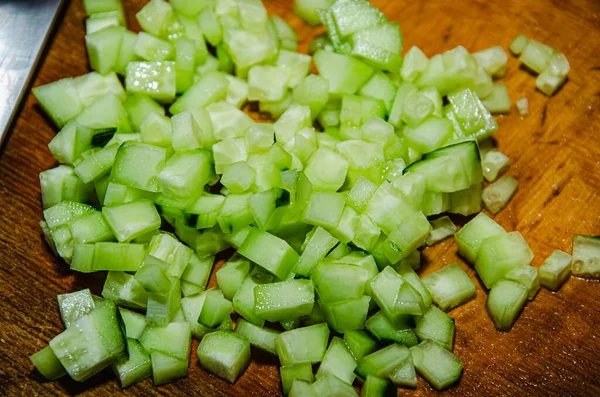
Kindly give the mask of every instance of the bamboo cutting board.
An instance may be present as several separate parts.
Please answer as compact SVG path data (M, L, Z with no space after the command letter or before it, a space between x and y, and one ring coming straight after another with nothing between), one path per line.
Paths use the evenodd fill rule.
M498 118L500 130L496 137L500 150L508 155L513 163L509 171L521 183L514 199L495 219L509 231L518 230L524 235L536 256L532 264L537 267L555 248L570 252L572 233L600 235L600 1L596 0L491 0L372 0L389 18L400 22L405 38L405 50L416 44L429 56L463 44L470 52L501 44L505 49L518 32L537 39L565 53L572 67L568 83L551 99L535 91L535 78L520 68L518 61L511 57L506 79L513 102L522 97L529 98L530 115L522 119L516 113ZM148 380L123 391L108 370L83 385L66 379L50 383L42 381L27 358L63 330L56 304L56 295L89 286L96 293L100 293L104 275L74 275L62 261L55 259L44 242L37 222L42 217L38 173L56 165L46 146L56 132L29 95L0 160L0 395L130 395L276 396L281 394L276 359L265 354L254 354L254 360L240 380L233 386L204 372L198 366L194 342L189 378L156 388ZM556 294L542 288L536 299L528 304L510 333L497 333L485 310L486 291L469 266L461 262L477 285L477 298L450 313L456 320L455 352L466 364L460 383L443 394L459 396L498 395L566 395L600 396L600 284L572 278ZM88 72L84 41L84 12L79 0L70 3L34 84L38 85ZM265 1L268 11L284 18L295 27L301 38L300 51L305 52L312 37L323 30L309 27L292 13L292 0ZM422 276L458 260L454 239L450 239L425 251ZM400 389L400 395L438 395L424 380L420 379L416 391ZM137 28L134 15L143 5L145 0L125 0L131 28Z

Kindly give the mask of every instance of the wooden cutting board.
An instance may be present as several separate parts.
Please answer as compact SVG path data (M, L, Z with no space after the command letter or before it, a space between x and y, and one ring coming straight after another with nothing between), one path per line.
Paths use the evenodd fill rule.
M512 102L527 96L531 114L523 119L515 113L499 118L500 130L496 137L499 148L512 159L510 173L521 183L514 199L495 219L509 231L518 230L525 236L535 254L533 265L538 267L555 248L570 252L573 233L600 235L600 8L599 0L525 1L453 0L373 0L391 20L399 20L405 36L405 50L416 44L430 55L462 45L472 52L496 45L506 47L518 32L537 39L565 53L572 67L568 83L550 99L535 90L535 78L520 68L517 59L509 58L507 82ZM233 387L198 368L194 342L189 378L155 388L149 379L122 392L109 370L84 384L65 379L51 383L41 381L27 358L62 330L55 295L88 287L99 294L104 275L74 275L62 261L55 259L42 239L38 221L42 218L38 173L56 165L46 146L56 132L30 94L0 159L0 395L22 396L78 394L100 396L122 393L128 395L275 396L281 394L276 358L258 354L241 379ZM528 304L510 333L497 332L485 310L486 291L471 269L461 261L477 285L477 298L450 313L456 320L455 353L465 362L461 382L444 394L460 396L497 395L587 395L600 395L600 284L572 278L556 294L542 288L536 299ZM84 12L79 0L70 4L37 77L35 86L88 72L84 40ZM309 27L292 13L292 0L265 1L269 12L283 17L295 27L301 37L300 50L305 52L312 37L323 29ZM454 239L425 250L421 276L429 273L458 260ZM137 29L134 15L146 1L125 0L130 26ZM430 395L438 394L421 378L416 391L401 390L399 394Z

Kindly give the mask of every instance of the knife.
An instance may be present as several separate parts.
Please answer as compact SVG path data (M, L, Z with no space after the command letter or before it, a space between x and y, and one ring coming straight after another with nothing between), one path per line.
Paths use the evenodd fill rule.
M7 136L13 120L17 113L34 71L47 42L51 31L60 13L64 0L0 0L0 147Z

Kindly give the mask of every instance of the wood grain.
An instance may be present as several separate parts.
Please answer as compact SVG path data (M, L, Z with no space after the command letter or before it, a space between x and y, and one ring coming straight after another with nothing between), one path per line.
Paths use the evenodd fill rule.
M508 230L518 230L525 236L536 256L532 265L539 266L554 249L569 251L573 233L600 235L600 51L600 3L596 0L453 0L373 0L391 19L400 21L405 37L405 49L418 44L429 56L462 44L472 52L499 44L506 48L517 32L533 37L565 53L572 66L569 82L551 99L535 91L535 80L511 57L506 79L513 102L522 97L528 97L531 114L523 119L514 113L498 119L501 128L496 137L500 149L510 157L513 164L509 172L521 182L516 197L495 219ZM84 385L66 380L51 383L40 381L27 357L47 344L62 328L56 304L56 295L85 287L99 293L104 275L74 275L44 244L38 225L41 215L38 172L56 165L46 146L55 133L30 94L0 159L0 395L131 395L280 396L280 383L275 359L258 354L242 378L233 386L202 371L193 352L189 378L156 388L147 380L122 392L108 370ZM504 395L600 395L600 287L597 282L572 279L556 294L543 289L527 306L511 332L504 334L496 331L484 308L486 292L470 267L462 263L477 284L477 299L449 313L456 319L456 354L466 363L460 384L443 394L459 396ZM66 77L88 72L84 44L84 13L79 0L70 3L35 81L35 86ZM323 29L307 27L291 11L291 0L265 1L270 12L282 16L295 27L301 38L300 51L305 51L312 37ZM452 238L426 251L422 276L458 259ZM143 0L125 0L131 27L136 27L133 14L143 6ZM420 378L417 390L399 393L422 396L438 394Z

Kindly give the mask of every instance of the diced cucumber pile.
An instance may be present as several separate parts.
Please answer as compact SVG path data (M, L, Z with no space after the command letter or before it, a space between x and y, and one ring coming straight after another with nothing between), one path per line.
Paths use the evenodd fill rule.
M58 296L59 308L66 330L30 359L42 375L51 381L66 374L81 382L110 366L125 388L151 376L157 386L188 375L192 337L200 341L197 352L201 368L233 384L251 361L251 346L278 357L285 396L356 396L355 379L363 383L361 396L396 396L396 387L416 388L418 373L438 390L453 386L461 377L463 362L453 354L455 321L445 312L474 299L477 287L462 265L455 263L419 278L420 249L454 235L461 255L472 265L489 293L487 308L498 330L509 330L528 299L534 298L541 284L556 291L572 271L581 277L600 277L600 243L597 237L575 236L572 256L555 252L538 271L530 265L533 254L519 232L508 232L482 212L459 229L445 213L467 216L481 212L483 202L494 215L506 205L516 190L517 180L503 174L511 163L489 139L499 128L491 113L510 111L506 87L492 81L506 74L507 54L498 46L471 55L463 46L429 58L416 46L401 57L403 41L399 26L365 0L294 0L295 12L313 26L322 22L328 32L311 43L311 56L295 52L299 36L281 17L269 16L260 0L152 0L135 15L143 32L127 31L121 0L84 0L90 74L34 88L34 96L60 130L48 147L60 165L40 174L44 220L40 223L48 243L76 272L108 271L101 298L85 290ZM565 58L540 43L521 37L510 46L527 66L540 74L537 87L550 96L562 82L569 68ZM217 286L207 289L216 255L231 248L237 252L216 271ZM270 114L275 123L257 123L242 110L247 102L257 103L261 112ZM320 74L309 73L313 59Z

